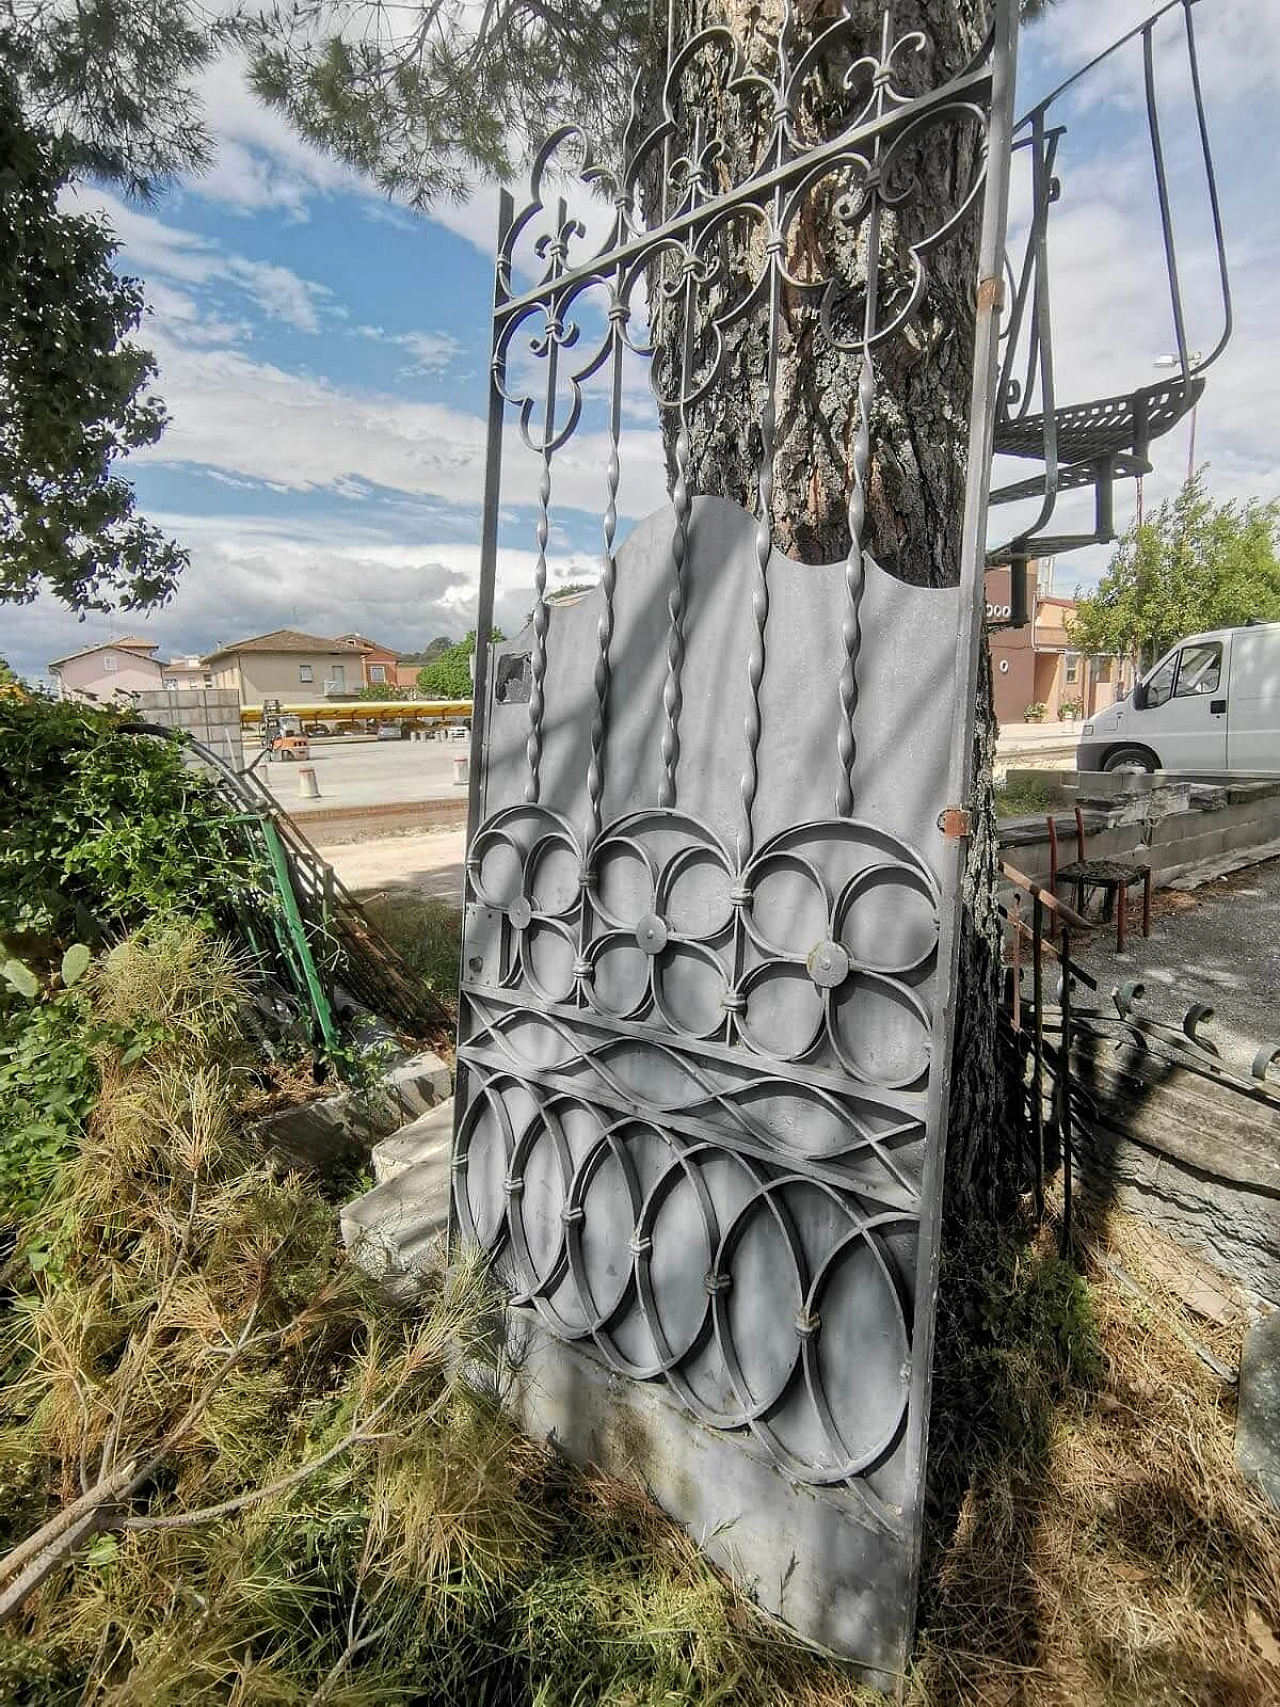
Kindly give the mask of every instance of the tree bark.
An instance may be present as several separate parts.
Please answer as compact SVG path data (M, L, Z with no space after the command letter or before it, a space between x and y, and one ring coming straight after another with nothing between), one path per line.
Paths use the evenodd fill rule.
M928 289L907 327L876 348L864 546L884 569L907 583L943 586L959 581L981 206L975 204L960 231L927 256ZM993 793L995 725L986 645L978 678L972 827L965 874L948 1145L947 1215L991 1218L1008 1210L1018 1171L1014 1084L997 1049L1001 935L994 891L998 864ZM861 360L835 347L821 324L817 294L789 287L783 290L776 357L772 522L775 545L802 563L838 562L850 549L848 506ZM757 511L769 355L764 305L725 330L722 376L685 415L689 490L723 496ZM676 137L641 180L641 193L650 223L661 217L677 160L692 142L696 120L726 143L710 193L745 176L765 156L773 119L766 100L729 88L722 59L697 55L683 79ZM911 282L911 246L957 209L980 170L980 127L966 121L931 131L910 154L917 192L898 211L883 214L878 294L886 318ZM867 220L850 227L841 203L855 181L835 176L817 187L787 240L787 271L800 279L838 278L833 319L844 340L857 342L867 277ZM699 307L704 316L686 344L679 292L664 295L650 277L651 329L659 384L668 389L689 348L699 369L712 358L711 319L760 275L764 231L743 221L720 246L721 279ZM929 46L894 57L896 86L909 95L935 87L963 69L981 44L988 20L988 0L895 0L892 37L921 29ZM806 81L797 119L815 140L833 135L860 107L870 84L842 77L860 54L880 57L883 0L852 0L853 34L846 57ZM711 24L729 27L750 65L773 77L784 0L675 0L674 48ZM841 12L834 0L794 0L792 58ZM674 485L680 415L662 411L669 474ZM656 75L647 93L650 121L660 118L661 85Z

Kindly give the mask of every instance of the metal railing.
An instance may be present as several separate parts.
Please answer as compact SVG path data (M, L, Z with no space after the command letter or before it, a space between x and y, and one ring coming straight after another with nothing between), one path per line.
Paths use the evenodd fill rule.
M1199 0L1170 0L1039 101L1014 128L1013 154L1025 156L1030 171L1030 217L1020 258L1005 257L1009 305L998 384L994 441L996 454L1040 462L1042 471L991 491L992 506L1040 499L1034 519L988 556L991 563L1017 562L1115 539L1114 482L1150 473L1149 446L1192 411L1204 388L1203 374L1224 351L1232 332L1232 306L1223 225L1204 104L1193 15ZM1112 396L1082 400L1063 398L1058 382L1050 262L1051 209L1062 200L1061 160L1069 128L1061 118L1067 96L1102 67L1115 74L1125 53L1133 56L1145 123L1174 356L1172 376L1155 384L1137 382ZM1184 55L1192 108L1191 136L1213 238L1222 330L1204 350L1193 348L1189 334L1165 143L1166 109L1161 90ZM1091 531L1049 533L1060 497L1067 492L1093 489L1095 522Z

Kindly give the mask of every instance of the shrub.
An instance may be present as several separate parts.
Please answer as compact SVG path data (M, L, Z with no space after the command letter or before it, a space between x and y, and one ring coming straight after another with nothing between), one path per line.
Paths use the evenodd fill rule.
M177 743L127 735L119 713L36 697L26 701L0 700L0 936L52 959L71 938L123 933L170 909L211 919L225 906L234 855L225 844L221 813L206 781L184 764Z

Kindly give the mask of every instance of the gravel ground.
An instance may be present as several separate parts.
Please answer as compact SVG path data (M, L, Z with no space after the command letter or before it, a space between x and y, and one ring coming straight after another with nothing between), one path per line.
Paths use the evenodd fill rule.
M1188 892L1158 892L1154 902L1151 938L1142 939L1137 905L1130 912L1130 931L1124 955L1115 955L1113 927L1103 926L1091 933L1088 944L1073 941L1072 952L1099 981L1101 1001L1106 1002L1112 989L1138 976L1146 987L1138 1013L1179 1026L1187 1006L1198 1001L1214 1007L1215 1020L1201 1028L1201 1035L1216 1044L1225 1063L1246 1074L1259 1046L1267 1041L1280 1048L1280 860L1272 860Z
M340 880L355 894L411 890L445 899L461 908L462 900L465 833L462 827L454 829L415 831L340 845L319 846L324 858L332 865Z

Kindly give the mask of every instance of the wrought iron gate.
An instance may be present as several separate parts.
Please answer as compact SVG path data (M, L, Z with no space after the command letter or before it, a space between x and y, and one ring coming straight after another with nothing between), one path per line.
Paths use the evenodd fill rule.
M1016 9L1001 0L992 34L972 65L935 89L899 94L904 64L931 64L924 37L884 35L880 54L849 64L847 16L793 60L787 21L772 78L742 62L727 30L705 30L669 61L663 119L629 141L603 246L548 192L556 160L577 134L561 131L538 156L528 208L501 211L480 632L491 627L505 420L512 413L536 465L536 605L524 636L478 657L454 1160L454 1231L486 1248L512 1296L513 1401L529 1427L618 1473L635 1473L769 1609L883 1675L900 1670L909 1645L918 1555L964 822L970 771ZM876 354L919 305L932 249L970 219L982 221L961 585L925 590L888 577L862 548ZM848 502L853 546L846 561L816 568L791 561L771 544L776 367L785 292L826 288L788 273L788 246L817 184L837 179L869 260L859 327L848 334L823 309L824 330L861 373ZM766 326L757 513L690 491L688 413L716 380L722 330L750 307ZM625 362L643 352L631 317L644 283L685 314L685 361L654 377L659 404L678 422L672 501L617 543ZM894 173L928 129L959 122L980 128L988 164L915 253L908 289L878 291L880 215L906 192ZM554 476L576 429L597 418L604 574L592 594L568 605L549 603L547 558ZM775 119L769 150L744 181L726 184L705 115L676 112L679 79L695 53L724 54L728 77L764 86ZM800 143L800 96L823 55L841 55L864 107L836 136ZM717 245L731 220L758 227L758 278L716 326L702 305L716 289ZM659 159L673 202L646 228L636 186ZM547 270L520 290L516 245L531 247ZM695 361L695 322L711 334L711 361Z

